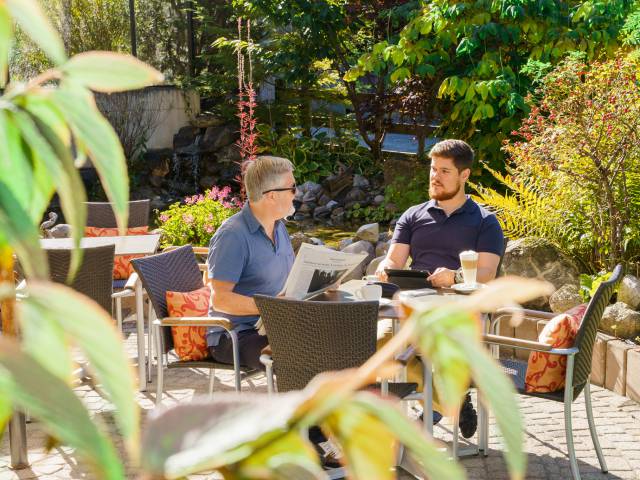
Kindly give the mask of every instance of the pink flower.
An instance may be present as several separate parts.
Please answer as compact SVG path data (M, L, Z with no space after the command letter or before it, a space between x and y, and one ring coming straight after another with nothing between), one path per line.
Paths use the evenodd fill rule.
M188 224L189 224L193 223L194 219L194 216L191 214L183 214L182 217L183 221Z
M215 229L216 228L212 225L208 224L204 226L206 233L213 233Z
M213 214L211 213L207 216L207 220L212 221L213 219Z
M165 222L169 220L169 216L165 214L161 214L163 215L159 215L161 216L159 217L161 222Z

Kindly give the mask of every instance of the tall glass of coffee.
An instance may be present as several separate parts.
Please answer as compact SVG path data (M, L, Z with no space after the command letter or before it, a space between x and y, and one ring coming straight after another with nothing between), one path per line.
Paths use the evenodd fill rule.
M478 253L471 250L460 252L459 256L463 273L464 285L475 285L477 281L477 275Z

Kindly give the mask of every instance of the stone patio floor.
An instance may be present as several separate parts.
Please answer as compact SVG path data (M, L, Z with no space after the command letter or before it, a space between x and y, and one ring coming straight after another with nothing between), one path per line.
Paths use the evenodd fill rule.
M640 405L630 400L598 387L593 387L592 392L595 421L609 470L608 474L602 474L590 438L582 396L574 404L574 423L576 448L581 475L584 480L640 479ZM562 404L534 398L518 397L526 423L525 450L528 455L528 468L527 479L554 479L562 480L571 478L564 434ZM46 437L38 422L27 424L30 467L19 471L10 471L8 434L0 442L0 480L37 478L42 479L68 479L93 478L71 448L60 445L47 454L45 448ZM470 479L500 480L508 478L498 431L492 418L490 429L490 451L488 457L470 457L460 460ZM208 390L208 373L203 370L172 369L165 374L165 405L185 401L197 394L206 394ZM75 389L94 415L103 416L108 425L114 423L109 412L113 408L90 386L84 383ZM155 385L150 383L149 391L138 393L136 398L144 414L154 407ZM136 356L135 324L127 322L125 326L126 345L134 361ZM219 372L214 391L232 390L232 376L227 372ZM435 435L445 441L451 439L450 424L444 419L435 429ZM242 388L262 392L266 391L265 377L256 377L251 386L245 383ZM127 466L127 478L136 478L139 474L131 466ZM221 477L215 474L193 476L194 479L216 479ZM399 470L398 479L414 478Z

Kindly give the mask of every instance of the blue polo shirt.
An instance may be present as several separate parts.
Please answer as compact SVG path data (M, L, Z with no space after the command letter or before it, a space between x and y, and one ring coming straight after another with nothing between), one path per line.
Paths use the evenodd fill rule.
M233 292L251 297L257 293L276 297L282 290L294 261L294 254L288 233L283 221L277 221L274 230L274 243L270 240L262 226L253 214L247 201L242 210L225 221L216 232L210 241L208 260L208 278L235 283ZM234 326L234 330L239 331L255 328L259 315L242 316L232 315L216 311L211 307L208 315L228 318ZM216 347L224 330L219 327L210 327L207 332L207 345Z
M443 209L433 200L411 207L403 213L396 225L391 243L401 243L410 245L411 269L434 271L437 267L444 267L453 270L460 268L459 253L466 250L493 253L500 256L503 254L504 242L503 232L495 215L468 198L466 202L458 209L447 216Z

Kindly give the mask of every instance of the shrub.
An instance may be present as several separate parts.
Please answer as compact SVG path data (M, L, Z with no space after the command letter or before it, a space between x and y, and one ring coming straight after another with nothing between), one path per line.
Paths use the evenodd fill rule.
M173 245L178 246L189 244L196 246L208 246L211 237L224 221L239 211L241 204L238 199L230 195L231 189L227 186L221 189L214 187L203 194L185 198L184 203L177 202L164 211L160 212L158 217L162 234L162 247Z
M512 175L503 183L512 194L500 195L493 191L480 191L480 200L497 209L500 215L506 212L505 205L512 201L513 212L500 218L506 230L521 234L541 232L536 223L527 223L532 209L538 218L557 225L541 235L556 243L564 244L569 253L586 263L590 271L609 270L618 262L634 260L640 253L640 225L639 221L640 201L640 95L637 74L639 63L635 57L619 54L615 59L588 65L577 55L572 56L545 77L539 93L540 105L533 105L531 113L518 131L512 132L522 140L506 144L505 149L512 162ZM526 185L541 201L529 201L514 189L514 185Z

